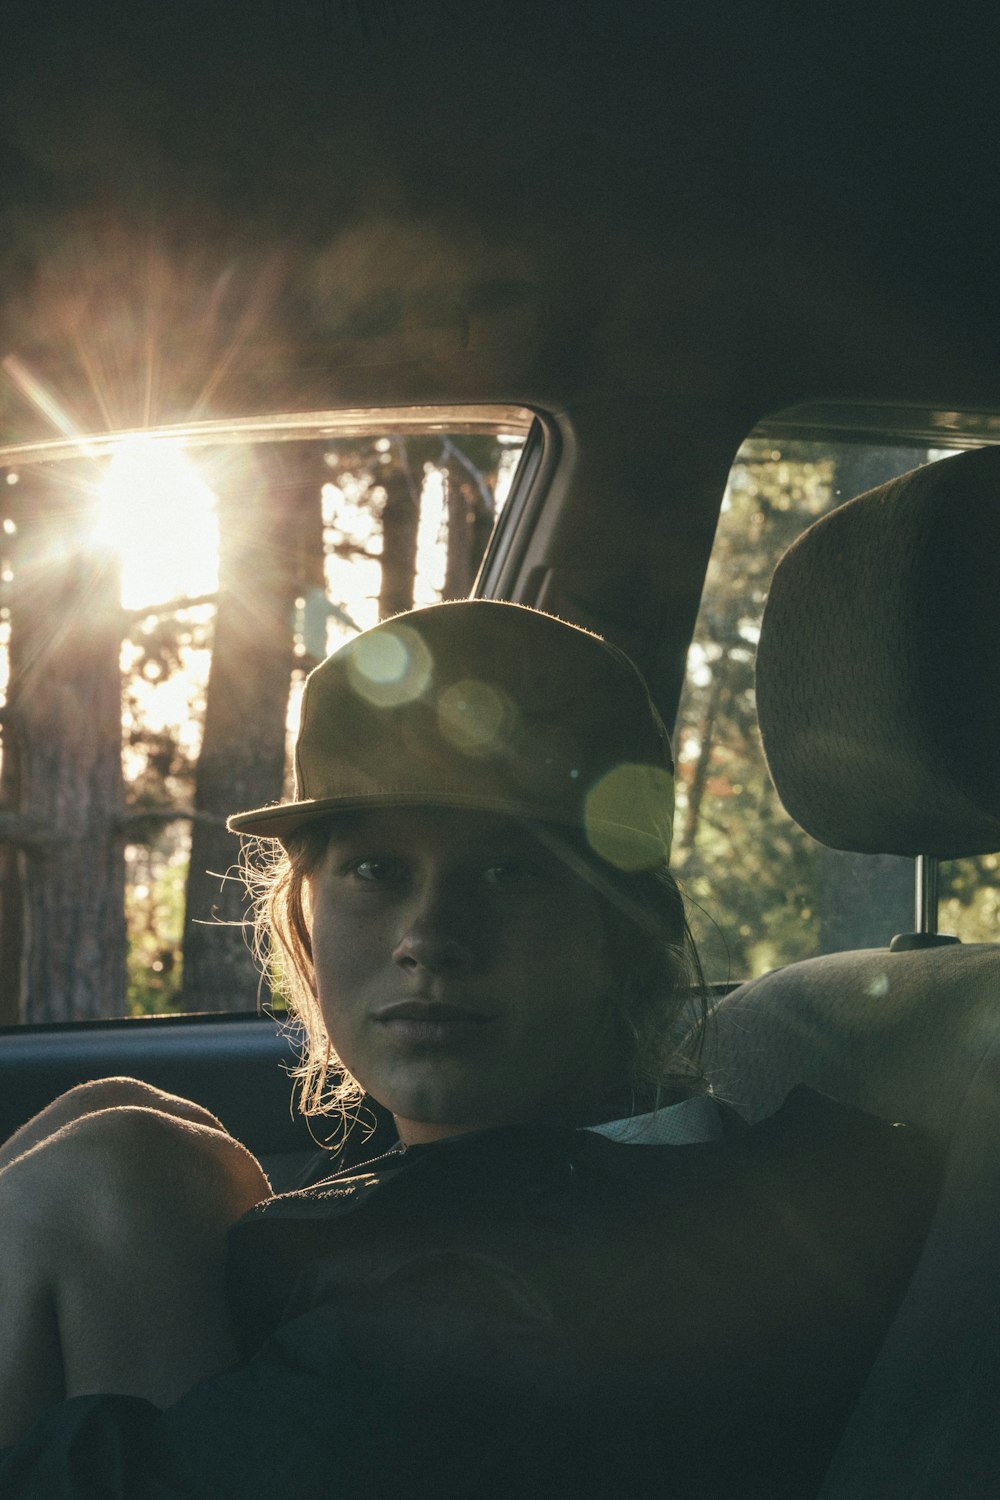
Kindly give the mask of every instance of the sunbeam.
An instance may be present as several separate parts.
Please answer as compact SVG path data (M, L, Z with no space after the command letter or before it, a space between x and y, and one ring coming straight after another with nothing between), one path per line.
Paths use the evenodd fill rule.
M122 566L122 604L129 610L170 600L213 593L218 585L219 532L213 491L180 445L163 439L136 437L122 442L114 452L105 477L98 490L98 510L94 541L118 552Z

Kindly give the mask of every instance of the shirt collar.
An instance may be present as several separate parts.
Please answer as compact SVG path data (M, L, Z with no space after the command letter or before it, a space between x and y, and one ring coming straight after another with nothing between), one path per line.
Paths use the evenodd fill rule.
M716 1101L708 1095L701 1094L690 1097L652 1112L585 1127L612 1140L629 1145L686 1145L718 1140L723 1134L722 1120Z

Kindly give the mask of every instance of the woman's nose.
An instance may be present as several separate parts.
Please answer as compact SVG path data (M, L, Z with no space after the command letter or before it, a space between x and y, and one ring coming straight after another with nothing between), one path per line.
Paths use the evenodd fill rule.
M392 958L400 967L410 970L423 969L430 973L469 972L475 965L475 946L472 915L467 903L438 891L427 891L407 916Z

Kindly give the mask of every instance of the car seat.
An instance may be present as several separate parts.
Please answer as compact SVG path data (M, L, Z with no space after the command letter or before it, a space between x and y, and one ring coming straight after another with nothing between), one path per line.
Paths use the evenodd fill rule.
M1000 946L961 944L936 933L933 885L935 860L993 852L1000 844L1000 452L986 449L929 464L859 497L811 526L778 564L763 621L757 668L758 719L771 774L786 809L812 837L841 850L914 856L922 877L916 933L898 935L887 948L835 953L790 965L735 989L714 1008L706 1039L706 1068L716 1091L751 1119L764 1118L799 1082L880 1116L912 1122L938 1140L946 1156L940 1201L917 1270L826 1479L821 1500L969 1500L1000 1491Z

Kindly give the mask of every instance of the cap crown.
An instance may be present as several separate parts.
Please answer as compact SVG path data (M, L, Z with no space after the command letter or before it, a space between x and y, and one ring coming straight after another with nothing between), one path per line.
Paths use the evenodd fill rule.
M316 668L306 683L295 760L295 802L236 816L229 825L235 830L279 836L327 811L420 804L471 808L583 826L597 854L629 869L662 862L668 849L674 799L669 739L637 669L625 655L594 634L536 610L500 601L468 600L434 606L390 619L357 637Z

